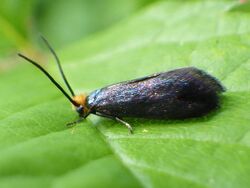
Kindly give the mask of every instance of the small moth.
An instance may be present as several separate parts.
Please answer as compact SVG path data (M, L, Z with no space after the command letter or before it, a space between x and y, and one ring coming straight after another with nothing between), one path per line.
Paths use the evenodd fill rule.
M219 94L225 91L224 88L218 80L205 72L194 67L189 67L177 69L166 72L157 73L152 75L128 81L121 82L98 89L92 92L88 95L85 94L75 95L65 76L58 57L53 49L46 39L42 37L43 40L54 56L60 72L71 96L60 86L48 72L37 63L31 59L19 53L18 55L32 64L42 71L50 80L63 94L71 103L79 115L79 119L77 121L67 124L68 126L72 126L80 122L86 118L91 114L116 120L126 126L132 134L133 129L130 124L123 120L124 117L149 118L154 119L178 119L180 120L188 118L199 117L207 114L213 110L219 107Z

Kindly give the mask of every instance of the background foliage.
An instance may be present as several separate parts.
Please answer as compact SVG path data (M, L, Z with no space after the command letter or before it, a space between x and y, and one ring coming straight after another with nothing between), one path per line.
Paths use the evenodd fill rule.
M163 1L156 2L148 1L118 1L106 0L102 7L99 1L75 1L70 6L65 0L58 4L47 1L30 1L6 0L1 4L0 11L0 83L0 187L174 187L250 187L250 159L250 127L249 123L250 93L249 77L250 73L249 49L250 43L250 25L249 4L242 4L236 1ZM164 121L133 119L126 119L135 127L135 135L129 135L126 129L115 122L105 119L92 116L73 129L68 129L63 125L77 118L77 114L72 111L69 104L41 73L15 56L16 51L20 50L39 61L46 62L45 52L41 53L41 48L38 44L38 30L42 31L57 49L63 63L64 69L77 93L91 91L109 84L157 72L185 66L194 66L205 70L218 78L228 90L222 97L222 109L203 118L181 121ZM51 60L50 65L45 67L59 80L61 80L57 70Z

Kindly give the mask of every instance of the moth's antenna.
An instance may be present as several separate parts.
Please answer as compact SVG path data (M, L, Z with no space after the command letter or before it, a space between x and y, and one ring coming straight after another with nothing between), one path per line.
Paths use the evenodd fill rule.
M50 51L53 55L55 59L57 64L62 77L64 81L72 96L76 96L75 95L71 87L68 82L61 66L61 65L60 61L56 53L52 47L49 43L47 39L43 36L41 35L40 34L41 38L49 49Z
M50 80L64 95L74 106L79 107L80 105L73 100L66 92L54 79L48 72L37 63L34 61L23 55L19 53L18 54L19 56L29 62L35 66L45 74Z

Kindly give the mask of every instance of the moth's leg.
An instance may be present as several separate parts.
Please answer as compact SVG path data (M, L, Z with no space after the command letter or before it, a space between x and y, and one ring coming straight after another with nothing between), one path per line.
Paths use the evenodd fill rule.
M102 117L108 118L114 120L115 120L122 124L126 126L131 134L133 134L133 129L131 125L120 118L104 114L103 114L96 112L95 115Z
M81 122L86 118L84 117L80 117L79 119L73 122L67 123L66 126L68 127L72 127Z
M73 122L67 123L66 126L68 127L72 127L81 122L89 116L89 112L88 114L84 116L79 116L81 117L77 120Z
M133 134L133 129L131 125L123 120L117 117L115 117L115 120L121 123L126 126L131 134Z

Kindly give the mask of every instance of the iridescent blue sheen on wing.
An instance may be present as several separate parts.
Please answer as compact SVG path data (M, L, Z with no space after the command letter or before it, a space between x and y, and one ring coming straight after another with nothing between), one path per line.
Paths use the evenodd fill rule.
M224 91L224 89L218 80L203 71L192 67L173 70L168 72L160 73L130 81L123 82L105 87L90 94L87 99L87 105L93 113L99 113L116 117L138 117L164 119L181 119L201 116L209 112L219 106L219 93Z

